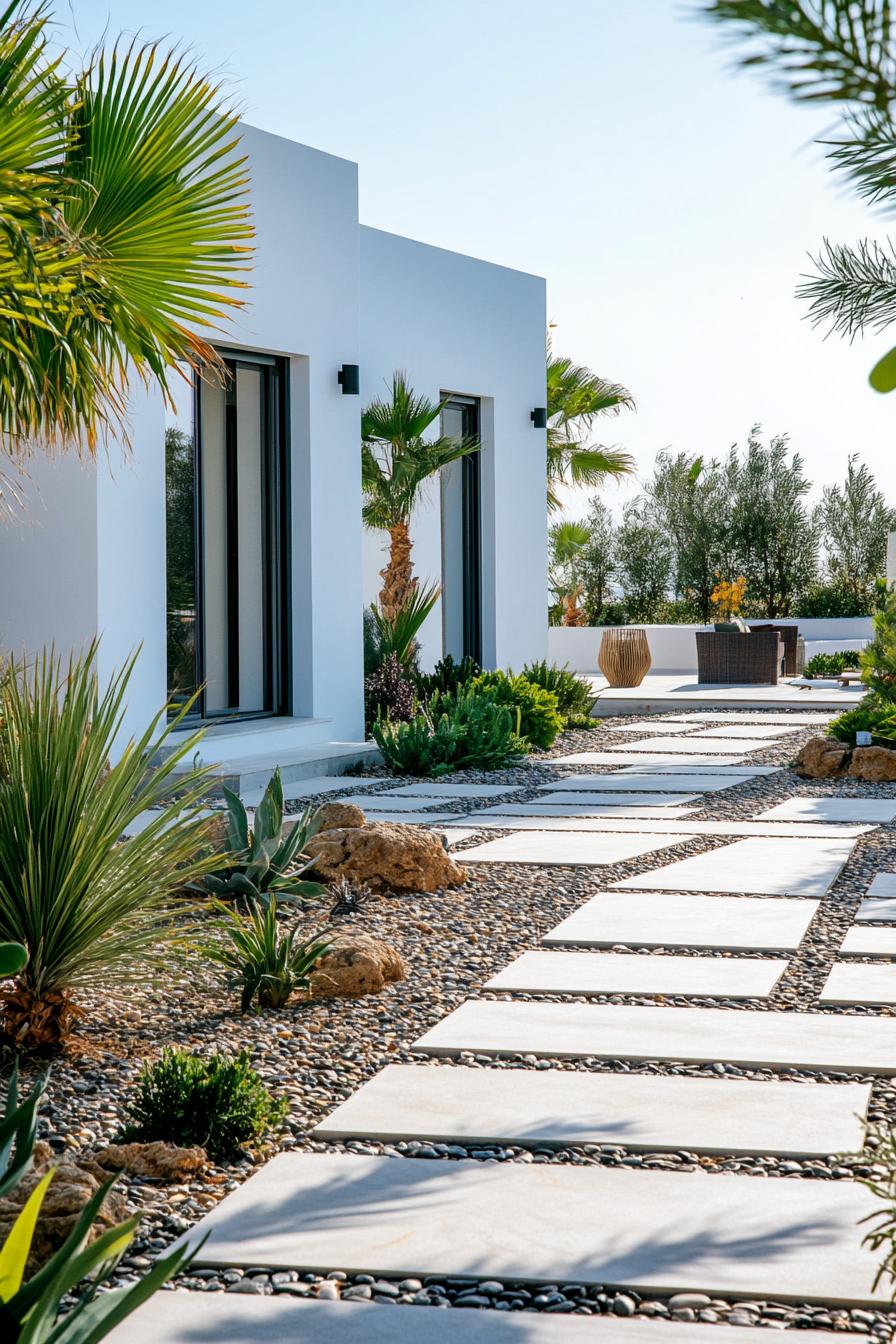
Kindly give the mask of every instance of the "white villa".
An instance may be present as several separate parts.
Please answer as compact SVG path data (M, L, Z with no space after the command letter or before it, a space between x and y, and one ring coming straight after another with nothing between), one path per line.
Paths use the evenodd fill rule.
M435 480L412 529L417 574L443 582L443 598L425 628L424 662L473 651L486 666L514 666L546 656L545 434L531 413L545 406L545 285L542 279L360 225L356 164L246 126L256 244L245 308L216 342L235 376L228 388L188 384L173 420L156 392L133 391L130 455L114 444L95 467L35 456L22 522L0 529L0 561L7 576L0 639L9 652L26 652L52 642L63 651L101 635L101 664L111 670L142 645L129 702L130 726L141 729L167 698L202 686L198 713L211 724L209 758L276 754L277 761L345 760L363 739L361 612L378 591L383 538L362 534L359 443L361 407L386 392L394 370L404 369L417 392L448 401L443 432L478 432L483 450ZM166 544L166 416L169 430L168 521Z

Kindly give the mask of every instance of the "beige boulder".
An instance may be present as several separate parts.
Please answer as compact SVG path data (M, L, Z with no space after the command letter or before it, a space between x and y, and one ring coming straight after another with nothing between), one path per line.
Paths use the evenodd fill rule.
M850 748L844 743L834 738L814 737L800 750L795 763L795 772L803 778L829 778L846 773L849 764Z
M346 829L359 828L365 826L365 815L360 807L346 802L334 801L322 805L315 811L315 820L318 825L318 832L339 829Z
M338 937L329 951L318 960L310 977L311 983L310 993L312 997L355 997L379 992L389 983L406 979L406 966L399 953L387 943L366 934L346 934Z
M853 751L848 773L851 776L868 781L879 782L896 780L896 751L880 746L856 747Z
M29 1196L50 1167L55 1167L54 1175L46 1191L32 1241L26 1272L30 1275L46 1263L69 1235L87 1203L109 1178L109 1173L95 1162L85 1157L66 1154L56 1160L48 1143L36 1142L34 1150L33 1167L6 1197L0 1199L0 1245L4 1240ZM122 1192L113 1189L108 1192L91 1229L88 1240L92 1241L104 1231L127 1218L127 1206Z
M96 1160L99 1165L110 1170L124 1170L137 1175L175 1182L186 1180L201 1170L208 1163L205 1149L201 1147L186 1148L158 1141L145 1143L135 1142L121 1145L111 1144L96 1154Z
M376 823L359 827L339 828L319 833L309 840L305 852L314 859L314 875L323 881L333 882L345 877L354 884L367 886L375 893L433 892L443 888L461 885L466 879L466 870L451 859L438 836L415 826L396 823Z

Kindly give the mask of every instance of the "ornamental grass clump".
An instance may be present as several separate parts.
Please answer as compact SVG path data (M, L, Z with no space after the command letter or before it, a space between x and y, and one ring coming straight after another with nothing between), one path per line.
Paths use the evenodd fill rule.
M156 1062L145 1067L138 1079L135 1094L126 1107L125 1122L117 1137L119 1142L164 1142L186 1147L202 1146L213 1161L226 1161L238 1156L245 1146L256 1144L268 1133L280 1129L289 1107L286 1098L275 1099L251 1065L248 1050L233 1057L218 1053L205 1057L168 1047Z
M51 1049L64 1043L78 1015L76 991L153 974L168 963L179 932L172 895L205 871L209 861L203 854L207 824L201 813L201 799L208 787L208 774L199 768L175 777L179 764L197 752L199 733L171 748L169 735L179 727L187 706L166 727L162 710L139 738L123 740L126 695L136 656L100 685L96 644L66 664L52 651L43 651L31 667L9 665L0 682L0 937L25 946L29 959L15 980L0 990L0 1020L5 1037L19 1049ZM154 809L150 825L122 843L123 832L147 809ZM155 765L160 747L170 752Z

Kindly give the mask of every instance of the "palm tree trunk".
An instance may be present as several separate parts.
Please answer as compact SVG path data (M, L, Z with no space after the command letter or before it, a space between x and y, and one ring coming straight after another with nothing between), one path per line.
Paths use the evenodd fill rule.
M388 620L394 620L398 612L418 586L413 574L411 554L413 544L410 538L408 526L403 522L397 522L389 529L390 539L390 550L388 563L380 573L383 583L379 598L382 614Z
M21 980L0 992L0 1035L16 1052L46 1055L56 1052L65 1045L81 1012L67 990L49 991L39 995Z

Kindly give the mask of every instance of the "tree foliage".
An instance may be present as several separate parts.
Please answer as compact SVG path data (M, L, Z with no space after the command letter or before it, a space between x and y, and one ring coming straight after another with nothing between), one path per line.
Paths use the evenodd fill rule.
M238 302L251 232L247 213L245 160L240 156L235 114L223 105L219 87L202 76L184 54L135 41L96 52L86 67L68 75L66 54L51 54L47 5L14 0L0 14L0 439L7 456L20 463L36 444L90 451L110 431L126 439L125 410L128 373L167 389L179 362L217 366L217 355L196 328L215 328Z
M848 460L846 480L842 486L826 486L817 513L818 524L823 533L827 550L827 567L831 580L845 591L860 600L867 600L875 580L885 571L887 534L896 528L896 510L889 508L866 464L859 463L857 455L852 455Z
M674 552L674 588L676 593L692 602L700 620L711 620L710 596L719 574L732 573L735 567L730 521L733 502L730 483L720 462L714 458L707 462L680 452L674 455L663 451L657 456L653 478L647 487L647 495L655 517L670 541Z
M589 442L596 420L617 415L624 409L635 410L635 402L631 393L622 385L609 382L585 367L574 364L569 358L553 355L549 343L547 358L547 409L548 415L547 448L548 508L553 511L560 507L559 486L597 487L607 479L630 475L634 470L634 459L624 450L616 446L597 445Z
M625 598L627 620L638 622L650 622L656 618L657 609L666 597L672 572L672 552L665 531L645 501L637 501L626 506L616 537L616 573Z
M795 100L833 103L841 112L840 133L827 147L830 166L845 177L865 201L891 208L896 204L896 124L893 113L896 102L896 58L891 0L706 0L700 11L744 51L740 63L766 73L774 86ZM815 262L816 272L798 287L798 294L809 302L809 318L850 337L869 329L880 330L896 321L896 261L892 245L862 239L853 247L824 240ZM896 353L893 349L872 369L871 382L880 392L896 388Z

